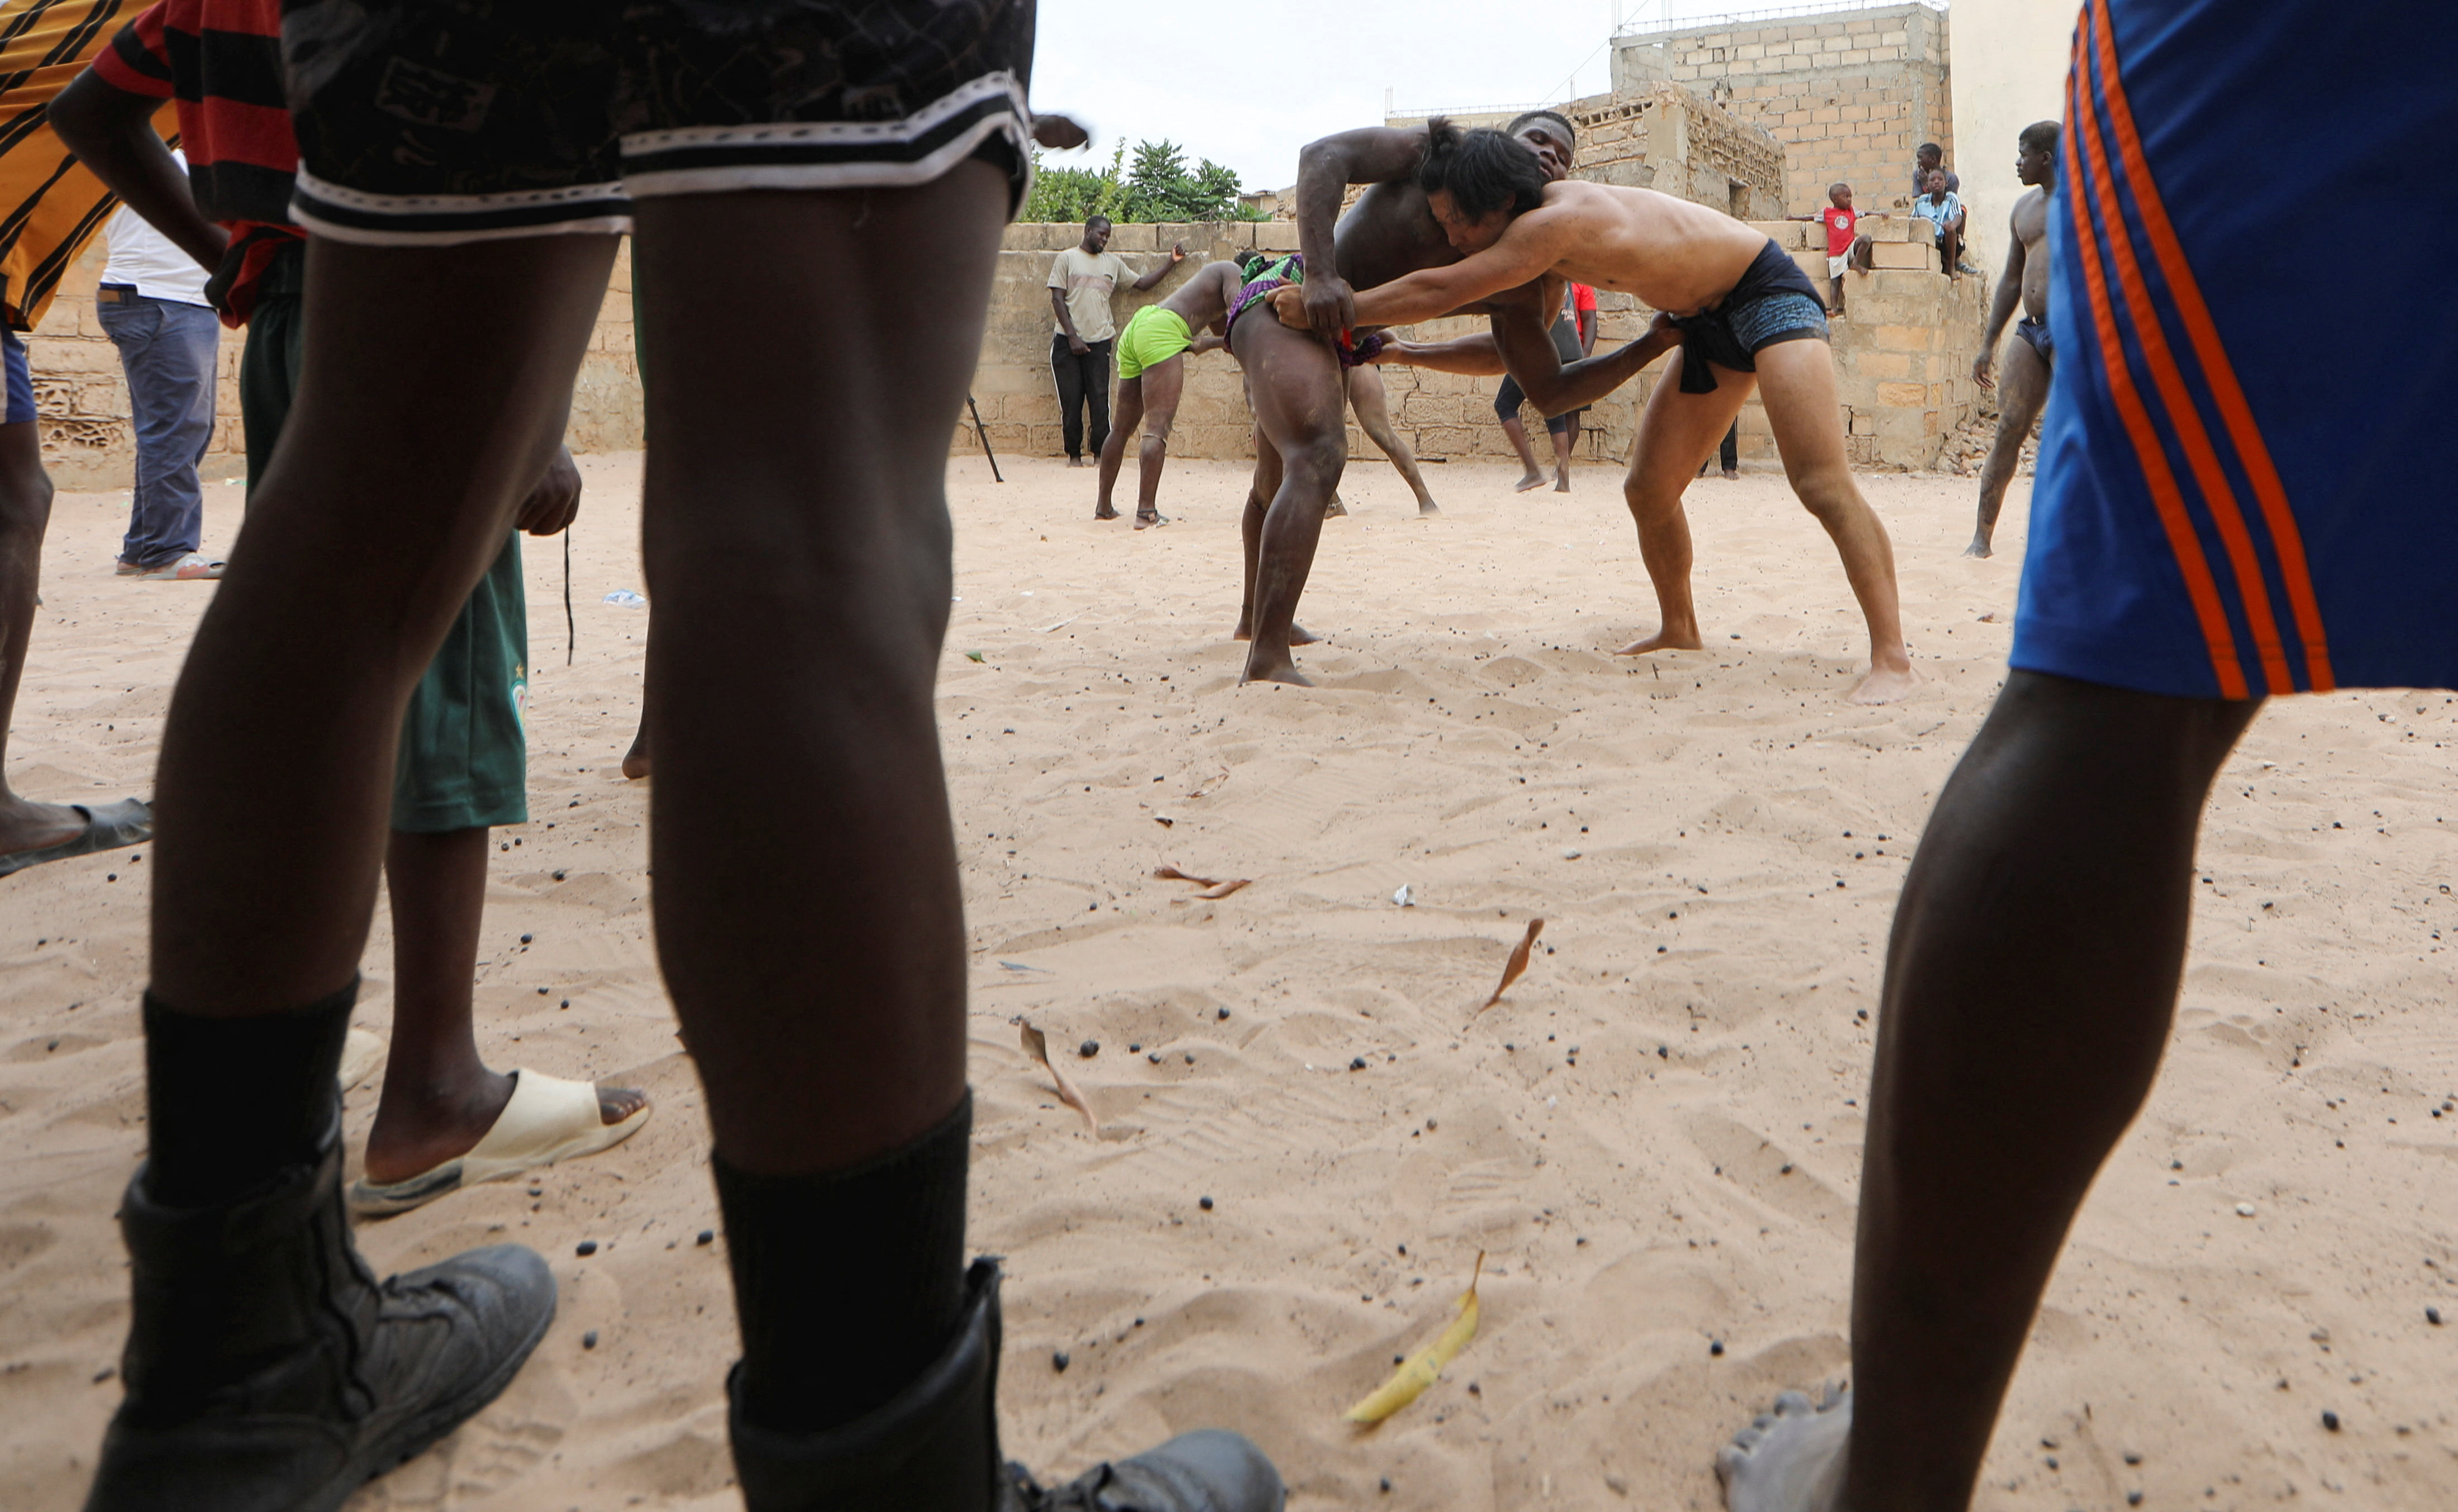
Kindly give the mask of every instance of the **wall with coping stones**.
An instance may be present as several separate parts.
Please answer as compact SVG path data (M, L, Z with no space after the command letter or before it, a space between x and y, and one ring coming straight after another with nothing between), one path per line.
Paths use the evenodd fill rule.
M1613 77L1616 91L1632 91L1661 78L1707 93L1745 122L1762 127L1782 142L1787 213L1808 213L1824 204L1826 185L1839 179L1854 183L1857 206L1864 212L1889 209L1910 197L1909 174L1918 143L1935 139L1955 164L1948 13L1922 4L1901 4L1743 24L1711 24L1615 37Z

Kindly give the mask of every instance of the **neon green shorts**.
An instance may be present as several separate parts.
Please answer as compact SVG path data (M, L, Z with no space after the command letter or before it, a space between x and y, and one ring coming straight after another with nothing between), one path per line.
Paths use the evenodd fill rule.
M1186 351L1195 341L1182 316L1156 304L1136 311L1120 334L1115 346L1117 378L1122 382L1139 377L1143 371Z

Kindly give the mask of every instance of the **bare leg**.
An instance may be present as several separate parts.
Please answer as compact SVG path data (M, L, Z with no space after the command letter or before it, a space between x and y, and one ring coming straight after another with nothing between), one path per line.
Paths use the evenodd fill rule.
M1720 1457L1733 1512L1965 1512L2003 1395L2064 1237L2096 1170L2146 1098L2166 1039L2187 944L2195 835L2210 783L2259 705L2160 697L2017 671L1940 797L1902 893L1890 942L1863 1174L1852 1320L1856 1386L1849 1407L1818 1419L1792 1412ZM1848 1452L1835 1419L1848 1411Z
M949 1115L963 1095L965 971L960 893L931 697L952 580L942 446L925 441L954 425L973 364L1006 205L1006 180L987 164L968 160L926 187L835 194L753 192L641 199L636 210L644 311L661 379L651 392L643 544L659 619L650 649L658 779L651 797L656 916L661 963L704 1083L717 1150L735 1170L775 1176L841 1170L912 1142ZM772 281L757 326L725 316L745 266L797 270ZM775 329L827 334L828 341L774 341ZM905 317L927 299L935 318L917 325ZM776 794L757 806L740 799L756 786Z
M1167 523L1156 508L1157 490L1166 457L1168 440L1182 393L1185 362L1181 353L1144 370L1138 379L1137 409L1143 422L1144 435L1139 450L1138 502L1135 528L1138 530ZM1124 429L1127 411L1122 404L1119 429Z
M1281 457L1258 426L1253 436L1258 464L1240 520L1243 561L1240 611L1233 640L1251 641L1255 585L1263 529L1271 499L1277 495L1281 482ZM1294 646L1317 643L1318 637L1292 621L1289 643Z
M1557 429L1549 425L1548 433L1555 458L1555 491L1570 493L1570 466L1575 437L1576 417L1571 417L1562 428Z
M1514 486L1514 491L1525 492L1542 486L1544 480L1520 417L1514 413L1500 419L1500 426L1512 445L1523 464L1523 477Z
M1232 335L1237 354L1248 372L1259 428L1280 459L1281 481L1257 535L1249 655L1241 681L1269 680L1304 685L1289 652L1295 610L1311 567L1328 497L1337 488L1345 458L1344 395L1336 358L1320 339L1267 321L1240 321Z
M2021 451L2045 404L2051 382L2051 370L2028 342L2018 339L2009 342L1999 385L2000 424L1982 471L1975 536L1964 555L1984 558L1992 555L1994 530L2008 487L2019 465Z
M1391 462L1417 499L1420 518L1441 513L1425 482L1409 443L1396 431L1389 416L1385 385L1377 367L1367 364L1347 370L1349 403L1361 427Z
M1656 632L1620 647L1618 654L1639 654L1661 649L1698 649L1702 644L1690 585L1692 543L1681 503L1682 492L1702 466L1750 394L1751 375L1712 367L1718 385L1710 394L1691 395L1679 392L1679 378L1685 354L1677 350L1670 355L1640 422L1624 487L1626 503L1636 524L1642 558L1659 601L1660 627Z
M36 607L42 549L52 498L52 485L42 466L36 422L0 425L0 854L45 848L72 839L83 832L84 820L68 806L33 802L17 796L6 782L6 750L14 700L28 657Z
M1121 466L1126 444L1135 434L1144 415L1142 377L1121 381L1118 386L1118 407L1111 429L1098 454L1098 478L1094 520L1111 520L1120 517L1113 503L1114 481Z
M614 252L614 238L573 235L431 249L372 248L310 241L304 380L274 461L255 494L226 577L203 617L171 702L157 783L153 983L161 1001L195 1015L246 1018L326 1000L352 981L364 947L387 838L392 764L404 706L470 590L499 551L515 508L552 457Z
M1829 348L1823 341L1799 340L1765 347L1756 354L1760 391L1779 452L1795 493L1834 541L1869 630L1871 670L1848 696L1862 705L1890 702L1906 694L1920 680L1911 668L1904 643L1891 546L1883 525L1857 489L1847 459Z
M382 1094L367 1144L366 1179L379 1185L400 1182L469 1152L490 1129L513 1091L511 1078L490 1072L478 1055L472 1019L472 989L484 908L490 831L479 827L442 833L391 832L385 862L395 932L395 984L392 1037ZM600 1121L618 1124L646 1102L636 1089L600 1087Z

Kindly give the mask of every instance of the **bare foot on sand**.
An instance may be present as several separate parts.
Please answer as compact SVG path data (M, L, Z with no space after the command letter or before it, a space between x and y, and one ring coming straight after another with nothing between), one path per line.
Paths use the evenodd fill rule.
M1896 667L1874 666L1848 695L1848 702L1861 705L1880 705L1901 700L1920 685L1922 679L1907 662Z
M1627 644L1617 649L1615 655L1637 655L1667 649L1693 650L1701 649L1703 643L1697 630L1679 631L1667 627L1652 635Z
M1572 491L1570 477L1567 472L1557 472L1554 491L1568 493Z
M1975 558L1984 559L1991 557L1993 553L1991 543L1984 538L1975 537L1963 554L1966 558Z
M1850 1416L1848 1390L1830 1388L1823 1403L1814 1404L1800 1391L1781 1394L1771 1412L1760 1417L1717 1454L1717 1472L1723 1486L1728 1512L1836 1512L1841 1507Z
M645 723L636 734L634 742L621 760L621 772L625 778L635 780L646 778L652 774L652 763Z
M1292 622L1288 643L1293 647L1316 644L1321 638L1301 625ZM1233 633L1233 641L1251 641L1251 631L1248 622L1242 618Z
M1545 481L1542 472L1531 470L1514 485L1514 491L1525 492L1542 487Z
M1335 493L1324 509L1324 518L1345 517L1348 513L1342 499Z
M1437 504L1429 494L1419 498L1418 502L1420 518L1438 517L1442 512Z
M1240 684L1267 681L1301 687L1312 687L1311 681L1298 672L1293 661L1285 656L1274 657L1267 661L1251 652L1249 660L1240 677Z

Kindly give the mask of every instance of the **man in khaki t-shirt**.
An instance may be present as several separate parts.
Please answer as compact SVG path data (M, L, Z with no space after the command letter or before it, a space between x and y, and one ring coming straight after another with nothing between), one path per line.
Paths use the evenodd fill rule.
M1082 243L1058 254L1048 281L1055 322L1051 360L1062 410L1062 428L1070 466L1085 466L1083 408L1089 401L1091 412L1091 452L1097 456L1109 432L1111 355L1116 329L1109 303L1116 284L1124 279L1139 291L1148 290L1187 255L1183 243L1174 244L1166 259L1139 279L1125 260L1105 249L1113 232L1110 219L1096 216L1087 220Z

